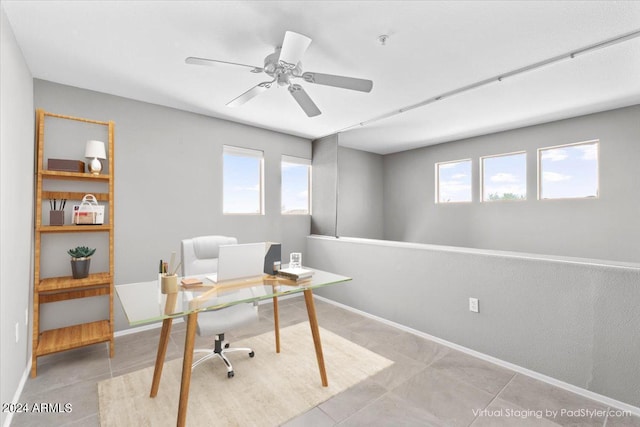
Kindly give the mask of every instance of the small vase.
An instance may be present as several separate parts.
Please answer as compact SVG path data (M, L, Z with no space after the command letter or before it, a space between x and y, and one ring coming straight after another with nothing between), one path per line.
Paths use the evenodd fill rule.
M90 264L91 258L79 258L77 259L71 259L72 275L74 279L80 279L88 277L89 273Z

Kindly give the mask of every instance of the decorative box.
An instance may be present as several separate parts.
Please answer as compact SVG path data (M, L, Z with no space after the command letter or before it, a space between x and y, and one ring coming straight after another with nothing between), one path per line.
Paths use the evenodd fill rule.
M47 162L47 170L58 171L74 172L85 173L85 162L77 160L57 159L53 159L49 158Z

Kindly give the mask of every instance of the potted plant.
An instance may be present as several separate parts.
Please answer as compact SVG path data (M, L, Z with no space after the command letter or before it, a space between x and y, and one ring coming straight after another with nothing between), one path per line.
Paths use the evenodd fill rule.
M85 246L80 246L68 250L68 253L71 257L71 262L72 274L74 279L79 279L88 277L91 258L90 257L95 253L96 249L94 248L89 248Z

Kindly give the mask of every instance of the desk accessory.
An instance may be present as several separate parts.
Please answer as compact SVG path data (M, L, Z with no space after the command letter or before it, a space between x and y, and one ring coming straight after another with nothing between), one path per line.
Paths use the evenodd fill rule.
M47 160L47 170L53 171L74 172L80 173L84 173L85 169L85 163L81 161L77 160L57 159L51 159L51 158Z
M308 279L313 276L314 272L313 270L309 270L302 268L286 268L278 271L277 276L296 281L300 281Z
M289 267L293 269L300 268L302 267L302 254L298 252L294 252L290 254L290 258Z
M49 226L60 226L64 225L64 208L66 204L66 199L62 199L58 210L57 199L49 199L50 207L50 217Z
M203 281L201 279L195 278L183 278L181 281L181 285L186 288L195 287L197 287L203 285Z
M163 294L169 294L178 292L178 286L177 275L165 274L161 276L161 290Z
M104 206L99 205L95 196L91 194L87 194L83 198L80 205L73 205L73 216L72 223L78 225L102 225L104 222Z
M264 263L264 273L270 275L275 275L280 268L281 264L281 244L279 243L266 242L266 251Z

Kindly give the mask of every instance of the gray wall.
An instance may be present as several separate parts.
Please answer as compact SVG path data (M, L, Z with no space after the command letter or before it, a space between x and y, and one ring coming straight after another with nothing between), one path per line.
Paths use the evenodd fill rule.
M35 106L56 113L115 122L115 283L119 284L156 279L158 259L168 259L172 251L179 253L179 243L181 239L204 234L221 234L235 236L242 242L270 241L281 242L283 254L303 250L310 227L310 216L280 215L280 163L282 154L311 159L311 142L304 139L151 104L39 80L35 80ZM265 215L222 215L222 154L223 144L263 150L265 161ZM45 327L59 326L79 319L88 320L105 306L97 296L96 301L69 302L48 304L43 312ZM116 298L116 330L125 329L128 325ZM75 313L70 317L66 305L73 305ZM67 242L61 239L55 245L65 248ZM67 136L72 141L78 136L72 133Z
M337 192L338 188L338 145L337 134L312 141L312 202L311 233L316 234L335 236L337 235L337 208L338 196Z
M0 325L1 329L0 362L0 399L4 404L12 401L28 362L31 330L25 319L25 310L31 315L32 269L33 237L34 129L33 82L32 77L6 17L4 9L0 8L1 21L0 30L0 180ZM8 413L2 411L1 424L5 423ZM15 342L15 328L18 324L19 342Z
M640 198L638 192L640 188L640 105L626 108L489 135L384 156L384 239L392 240L539 253L636 262L640 261ZM584 141L600 139L600 197L596 199L550 200L536 201L536 148ZM478 157L511 152L527 150L528 200L523 202L479 203L479 176ZM463 159L472 157L474 202L469 204L434 204L434 166L436 162Z
M338 148L338 220L337 224L338 236L347 236L379 239L383 239L383 156L358 150L342 147Z
M640 408L640 311L636 308L640 297L640 266L610 265L547 257L528 257L515 253L456 248L410 243L312 236L307 239L306 258L311 266L353 277L352 282L316 290L318 294L355 308L534 371ZM477 297L480 302L480 314L468 311L468 297Z

